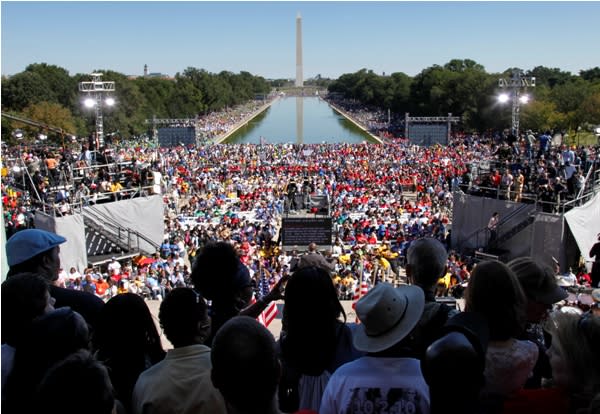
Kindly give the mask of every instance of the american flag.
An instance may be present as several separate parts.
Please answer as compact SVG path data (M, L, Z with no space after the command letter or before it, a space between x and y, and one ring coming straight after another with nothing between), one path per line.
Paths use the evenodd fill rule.
M368 293L369 287L367 282L363 280L361 283L356 286L353 297L352 309L355 310L356 308L356 304L360 298ZM357 315L356 314L355 323L360 323L360 320L359 320Z
M277 315L278 311L276 303L272 301L267 306L265 310L259 315L258 320L260 323L266 327L268 327L273 320ZM270 292L270 287L267 279L263 273L259 279L258 288L258 295L260 299L266 296Z
M357 283L357 285L354 292L353 301L354 301L353 306L354 308L356 301L357 301L368 292L368 284L366 281L362 281L359 286Z

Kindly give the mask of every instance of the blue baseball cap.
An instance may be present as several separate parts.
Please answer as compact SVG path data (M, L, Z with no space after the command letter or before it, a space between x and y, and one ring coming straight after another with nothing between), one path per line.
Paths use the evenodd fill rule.
M17 232L9 238L6 244L6 248L7 262L9 266L17 265L26 261L39 254L49 250L65 242L65 238L54 233L38 229L28 229Z

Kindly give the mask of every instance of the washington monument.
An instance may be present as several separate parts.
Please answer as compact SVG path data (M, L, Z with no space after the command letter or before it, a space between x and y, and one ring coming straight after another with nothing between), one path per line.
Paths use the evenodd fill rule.
M296 19L296 76L295 87L303 87L303 74L302 51L302 18L299 12Z

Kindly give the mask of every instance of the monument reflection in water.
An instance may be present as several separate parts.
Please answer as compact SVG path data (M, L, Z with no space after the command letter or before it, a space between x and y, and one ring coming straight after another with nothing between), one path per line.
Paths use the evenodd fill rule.
M354 143L360 143L365 141L374 142L370 136L331 108L326 102L317 97L295 97L279 99L268 109L256 117L226 140L225 143L246 143L259 144L262 136L267 143L337 143L341 142Z

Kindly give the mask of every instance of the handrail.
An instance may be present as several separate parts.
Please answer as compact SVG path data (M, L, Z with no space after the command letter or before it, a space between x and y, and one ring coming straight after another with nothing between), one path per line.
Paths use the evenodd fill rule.
M497 226L499 230L503 225L510 221L514 217L525 209L529 208L530 204L522 204L516 209L512 211L505 217L501 219ZM475 230L466 237L464 239L460 244L461 247L466 242L470 240L475 236L479 237L479 233L485 232L489 230L486 223L486 225L482 227Z
M102 199L109 198L114 195L123 195L128 196L137 194L144 190L153 190L153 185L143 186L139 186L130 188L124 188L118 191L112 192L113 191L91 193L81 198L88 202L93 201L94 197L98 198L99 197ZM78 200L71 203L73 205L77 205L79 204ZM71 189L76 193L76 188Z
M119 228L116 229L116 234L111 230L106 230L113 225L95 220L99 220L96 217L92 218L93 216L88 214L84 216L84 223L91 228L105 237L114 244L120 248L128 251L132 251L131 238L129 232L127 234L127 241L125 241L121 234L121 229ZM139 242L138 245L139 248Z
M583 191L588 188L587 181L591 171L593 170L591 167L588 173L588 177L586 177L586 182L578 194L578 197L565 203L560 206L563 214L567 208L582 204L588 200L592 195L595 195L600 186L600 170L596 170L591 174L599 176L591 180L591 188L589 188L587 192Z
M585 177L584 182L576 198L578 198L582 196L586 188L588 181L594 170L593 168L589 168L588 172Z
M529 204L521 204L518 208L513 210L505 217L501 219L498 223L497 227L499 228L511 220L521 212L529 207Z
M119 242L127 246L128 249L131 249L131 242L130 233L129 229L122 227L111 219L107 219L104 214L91 208L84 210L83 214L84 218L91 219L96 224L102 226L111 228L110 233L117 238ZM122 238L121 230L127 231L127 241L125 242L123 236Z
M94 169L100 169L104 167L122 166L127 165L133 164L133 161L129 160L130 161L115 161L111 163L93 165L89 166L77 167L72 167L73 171L82 171Z
M540 200L537 194L533 193L524 193L522 196L522 200L531 200L536 207L536 210L539 210L538 206L543 205L548 205L552 206L553 210L557 212L564 211L566 207L570 206L586 198L585 194L583 197L576 198L573 200L564 201L564 199L559 199L555 201L544 201ZM483 191L489 191L496 192L496 197L487 197L488 198L498 199L500 194L499 188L493 187L487 187L477 186L475 187ZM481 195L468 191L466 194L478 197L486 197L486 195ZM600 169L595 172L600 174ZM595 186L591 187L596 191L595 190ZM533 194L533 197L528 196Z
M93 206L88 206L88 211L92 211L97 214L104 218L105 221L111 222L112 225L125 230L129 233L134 235L143 240L149 244L159 250L160 245L151 240L149 237L138 231L134 229L128 227L124 227L119 223L111 217L100 211ZM138 242L138 248L139 246L139 240Z

